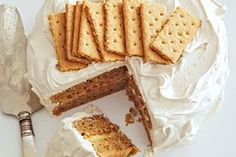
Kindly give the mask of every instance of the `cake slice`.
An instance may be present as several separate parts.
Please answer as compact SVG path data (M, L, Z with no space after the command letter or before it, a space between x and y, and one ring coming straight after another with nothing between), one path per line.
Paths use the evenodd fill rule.
M97 157L95 156L102 157L127 157L136 154L138 151L138 149L125 134L121 131L117 125L110 122L110 120L101 114L97 115L93 115L83 112L78 113L71 117L63 120L62 125L58 132L54 137L51 142L48 152L47 157L57 156L59 154L65 154L65 153L69 156L86 156Z

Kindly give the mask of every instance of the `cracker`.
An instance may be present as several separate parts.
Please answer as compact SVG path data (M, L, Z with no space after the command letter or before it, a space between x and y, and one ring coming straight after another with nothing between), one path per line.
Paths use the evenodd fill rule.
M51 14L48 16L49 26L50 29L52 34L52 37L54 41L54 46L55 48L58 61L58 62L57 66L60 71L63 71L78 70L86 67L88 65L81 63L72 61L68 61L67 59L66 50L66 14L64 13L57 13L55 14Z
M126 50L129 56L143 56L143 49L142 40L141 27L140 12L140 8L141 0L124 0L124 4L123 8L124 18L125 36L125 38Z
M158 33L162 28L162 26L166 23L167 19L167 12L165 6L163 6L159 4L143 3L145 4L141 4L140 9L141 22L142 32L143 43L144 51L144 57L145 61L153 63L168 64L169 62L167 61L158 54L151 49L149 45L154 40Z
M105 25L104 27L105 19L105 15L102 2L96 3L85 1L85 7L87 15L90 25L92 29L93 36L94 36L97 47L102 57L104 62L115 61L124 60L124 57L111 53L107 52L105 49L104 45L104 41Z
M151 48L156 52L162 56L167 60L168 60L172 63L176 63L182 54L185 48L192 40L197 31L201 25L201 22L199 18L192 15L182 8L178 7L172 14L168 20L168 22L164 27L163 29L156 38L151 45Z
M127 55L126 54L125 49L124 27L123 20L123 7L122 0L107 0L104 7L105 13L105 48L108 52L117 54L123 56Z
M74 28L75 14L75 10L76 6L71 4L66 4L66 41L67 55L67 59L73 61L81 62L87 64L90 62L90 61L84 58L80 57L78 57L72 53L73 40ZM78 45L78 43L75 44Z
M94 39L90 25L88 21L85 9L85 5L83 3L82 10L81 21L80 28L79 37L78 54L82 56L92 60L95 61L100 61L102 59L98 50L96 46L95 39Z

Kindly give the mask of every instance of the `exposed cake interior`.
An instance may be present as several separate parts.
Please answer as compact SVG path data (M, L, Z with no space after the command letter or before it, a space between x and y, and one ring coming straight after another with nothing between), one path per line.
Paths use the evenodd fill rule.
M121 90L124 89L127 84L128 80L128 70L126 66L121 66L123 67L116 68L112 70L99 75L79 84L75 85L70 88L66 90L51 96L51 99L52 103L58 103L57 107L54 108L53 113L55 115L60 115L61 113L66 111L72 108L86 103L116 92Z
M53 111L54 115L59 115L64 112L72 108L83 104L88 102L102 97L124 89L126 89L130 100L134 102L137 109L139 111L142 118L142 121L149 137L150 143L152 143L150 136L150 131L152 126L149 114L146 105L143 100L141 95L132 75L129 75L128 70L126 66L121 66L123 67L116 68L112 70L99 75L79 84L77 84L60 93L58 93L52 96L51 99L53 103L58 103L58 107L55 107Z
M96 152L96 154L100 157L127 157L134 154L138 151L138 148L134 145L132 143L130 139L125 135L121 132L118 126L110 122L107 118L102 115L96 115L89 117L85 117L79 120L75 121L74 122L74 126L86 140L90 141Z
M152 145L152 142L150 136L150 131L152 127L152 125L150 117L148 112L147 107L144 102L142 98L142 96L134 80L133 76L130 76L128 82L127 87L126 85L127 95L128 95L130 100L134 102L136 108L139 112L142 118L142 121L146 131L148 134L149 140Z

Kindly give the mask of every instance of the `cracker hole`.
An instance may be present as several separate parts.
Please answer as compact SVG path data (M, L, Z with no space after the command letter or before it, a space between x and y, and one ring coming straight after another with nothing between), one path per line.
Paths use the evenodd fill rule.
M122 37L120 34L119 36L120 40Z
M89 32L86 32L87 35L89 35Z
M90 44L86 43L86 47L87 46Z
M179 41L181 45L182 44L185 42L182 40Z
M132 18L132 21L135 21L135 18Z
M153 12L149 11L147 12L150 14Z
M133 33L137 33L137 31L135 30L133 30Z
M63 34L59 33L59 37L60 36Z
M186 32L186 35L190 35L190 33L188 32Z
M184 23L183 22L183 26L186 26L188 24Z
M116 43L117 41L115 38L113 42Z
M175 26L179 26L179 24L177 23L175 23Z
M164 14L165 13L160 13L160 16L163 16Z
M101 23L98 25L102 27L103 25L103 23Z
M159 32L157 29L156 31L157 35Z
M155 38L155 35L151 35L151 37L150 35L151 39Z
M196 24L193 22L190 24L193 26Z
M114 16L113 19L116 19L117 17L118 16Z
M59 22L60 21L56 21L57 25Z
M166 42L164 41L162 41L162 44L166 44Z
M171 41L172 45L174 42L175 41Z
M129 7L132 9L134 9L134 6Z
M96 13L97 14L99 14L97 10Z
M168 35L172 35L171 31L170 33L169 31Z
M117 29L115 28L113 28L113 31L117 31Z
M114 3L113 5L114 9L116 6Z
M155 21L158 21L158 18L155 18Z
M153 23L149 23L149 26L152 27L153 25Z
M178 51L174 49L173 48L173 52L176 53Z
M178 32L178 35L181 36L183 35L182 32Z
M138 43L134 42L134 46L138 45L136 44Z
M183 18L185 16L181 14L180 17Z

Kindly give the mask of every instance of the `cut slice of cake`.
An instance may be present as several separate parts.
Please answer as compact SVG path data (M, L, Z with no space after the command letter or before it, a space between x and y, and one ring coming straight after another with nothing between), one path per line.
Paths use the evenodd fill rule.
M85 157L83 156L96 157L127 157L136 154L138 151L138 149L127 136L123 133L121 131L117 125L110 122L111 121L102 114L96 115L91 115L84 112L80 112L69 118L64 119L60 128L53 138L49 147L47 157L60 156L60 157L66 154L66 156L78 156Z

